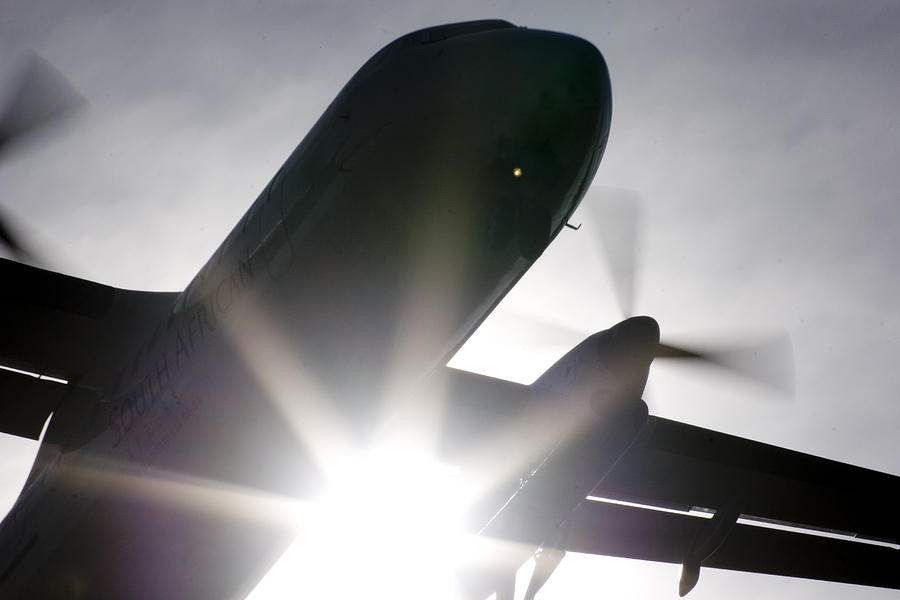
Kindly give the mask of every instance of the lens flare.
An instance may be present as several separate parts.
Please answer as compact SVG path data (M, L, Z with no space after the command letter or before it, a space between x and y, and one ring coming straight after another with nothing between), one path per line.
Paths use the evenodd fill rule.
M253 600L295 597L299 586L311 597L338 599L356 597L409 599L427 597L450 600L460 597L454 568L466 539L457 526L467 502L458 469L437 463L410 448L377 448L362 456L346 456L329 464L330 486L295 542L250 595Z

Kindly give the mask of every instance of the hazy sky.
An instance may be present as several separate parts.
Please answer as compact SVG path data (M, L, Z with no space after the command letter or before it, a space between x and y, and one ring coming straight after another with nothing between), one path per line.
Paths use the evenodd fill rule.
M588 2L209 2L69 1L56 3L0 0L0 94L31 47L63 71L89 101L87 112L0 166L0 203L32 237L49 263L66 272L117 286L161 290L182 289L350 76L380 47L410 30L445 22L498 16L524 26L575 33L595 43L610 64L614 106L611 138L595 181L574 221L585 223L579 232L565 230L466 350L469 368L528 379L579 340L574 333L546 337L546 329L529 325L537 320L587 334L619 321L589 209L611 185L641 196L644 216L635 309L655 317L670 340L711 340L737 333L790 332L795 350L797 393L793 402L746 382L697 367L655 365L647 397L653 413L876 469L898 473L900 317L898 313L900 246L900 4L893 2ZM675 597L678 567L577 557L566 559L541 599ZM705 570L691 598L889 598L896 592ZM5 437L0 440L0 481L12 481L0 510L12 503L33 455L35 445Z

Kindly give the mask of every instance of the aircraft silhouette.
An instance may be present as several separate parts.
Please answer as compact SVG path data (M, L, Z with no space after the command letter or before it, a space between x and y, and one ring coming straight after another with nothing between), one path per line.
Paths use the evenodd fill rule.
M574 36L515 27L505 21L476 21L429 28L403 36L377 53L351 79L186 289L170 293L119 290L11 260L1 260L0 431L37 440L49 418L34 465L17 503L0 526L0 595L11 598L225 598L245 595L296 535L273 509L280 499L316 499L326 484L328 456L387 437L413 434L438 411L439 458L481 485L464 513L464 529L488 542L461 559L459 574L467 596L511 598L515 568L536 553L536 566L525 597L533 598L567 550L682 564L681 596L694 588L702 566L900 588L894 563L900 538L893 505L898 478L649 415L642 395L653 359L669 357L727 363L728 352L704 352L661 342L657 322L635 316L585 339L529 386L447 368L446 363L564 227L589 186L606 146L611 116L611 89L606 65L596 47ZM0 122L0 153L78 104L77 96L37 58ZM38 262L8 218L1 221L0 240L20 261Z

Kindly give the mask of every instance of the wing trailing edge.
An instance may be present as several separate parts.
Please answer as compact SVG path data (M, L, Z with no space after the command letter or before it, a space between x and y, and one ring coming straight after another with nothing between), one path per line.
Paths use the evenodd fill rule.
M705 567L829 581L878 587L900 589L900 572L896 568L898 551L891 547L765 527L739 522L716 550L700 563ZM570 551L684 565L685 556L709 520L700 517L604 502L587 502L577 510L567 547Z
M682 564L681 595L686 594L697 582L701 567L707 567L900 589L900 571L896 569L900 539L900 528L895 503L900 486L900 477L834 461L653 416L647 428L592 494L607 501L583 503L578 509L567 548L571 551Z

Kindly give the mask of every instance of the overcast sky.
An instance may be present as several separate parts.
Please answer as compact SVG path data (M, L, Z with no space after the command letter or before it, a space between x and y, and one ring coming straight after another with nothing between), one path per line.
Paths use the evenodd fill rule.
M182 289L351 75L382 45L416 28L472 18L500 17L519 25L577 34L596 44L609 63L614 103L612 130L604 161L575 221L585 223L580 231L565 230L459 358L468 368L530 380L584 334L609 327L619 319L589 206L602 200L605 186L630 190L642 199L643 223L635 310L658 318L665 337L678 340L712 340L736 334L790 333L794 346L798 389L792 402L747 382L697 367L654 365L647 397L653 413L898 475L900 317L898 313L900 246L900 4L893 2L557 2L254 2L34 1L0 0L0 94L31 47L63 71L90 102L86 112L0 165L0 201L56 269L104 283L138 289ZM675 597L678 567L574 556L566 559L541 598L621 598ZM896 592L705 570L691 598L887 598ZM35 445L5 437L0 440L0 481L12 481L0 510L12 503L35 451ZM547 322L559 324L561 333L547 338Z

